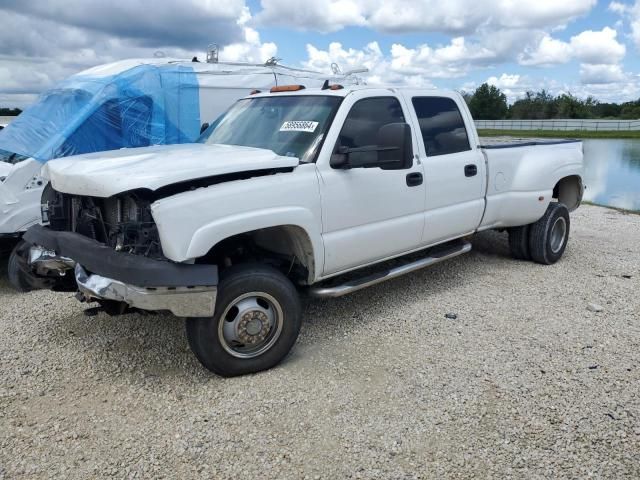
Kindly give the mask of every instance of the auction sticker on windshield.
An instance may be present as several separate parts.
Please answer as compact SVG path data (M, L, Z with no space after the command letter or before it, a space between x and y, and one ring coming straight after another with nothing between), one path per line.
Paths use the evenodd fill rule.
M287 121L283 123L280 129L281 132L287 131L294 132L314 132L320 122L312 121Z

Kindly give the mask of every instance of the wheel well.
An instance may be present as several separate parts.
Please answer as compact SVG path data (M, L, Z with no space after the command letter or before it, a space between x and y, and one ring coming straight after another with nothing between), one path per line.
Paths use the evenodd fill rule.
M572 211L578 208L582 199L583 189L581 176L576 175L564 177L555 185L553 192L553 198L556 198L560 202L566 205L569 210Z
M251 261L269 264L279 269L293 281L299 284L309 284L313 282L315 267L313 247L310 239L305 230L300 227L292 225L281 225L247 232L229 237L221 241L211 248L205 256L197 259L196 263L216 263L222 270L236 264Z

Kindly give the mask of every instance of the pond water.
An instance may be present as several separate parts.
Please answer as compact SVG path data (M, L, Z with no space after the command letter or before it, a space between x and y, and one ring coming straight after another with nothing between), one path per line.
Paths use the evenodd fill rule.
M599 204L633 210L640 210L640 139L588 139L583 141L584 145L584 159L585 163L584 182L587 187L583 199Z

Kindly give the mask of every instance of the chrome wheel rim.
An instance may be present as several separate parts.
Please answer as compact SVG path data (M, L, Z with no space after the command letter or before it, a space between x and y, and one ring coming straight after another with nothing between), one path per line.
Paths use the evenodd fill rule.
M562 217L558 217L554 223L551 229L550 240L550 246L551 250L554 254L559 252L564 245L566 238L567 227L566 220Z
M269 294L262 292L249 292L238 297L229 304L222 314L218 327L218 334L221 345L231 355L238 358L254 358L261 355L270 349L278 339L282 331L283 323L283 311L277 300Z

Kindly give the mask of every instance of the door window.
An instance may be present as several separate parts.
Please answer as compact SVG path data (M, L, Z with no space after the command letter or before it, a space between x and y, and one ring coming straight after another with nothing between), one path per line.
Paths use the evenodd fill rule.
M464 121L459 109L454 100L443 97L414 97L412 101L419 123L427 156L436 156L456 153L470 150L470 145Z
M337 147L347 147L351 148L372 147L379 146L377 137L379 129L386 124L395 123L404 123L405 119L398 99L394 97L377 97L360 100L354 104L346 118L338 139ZM353 158L359 155L367 155L367 152L354 152L349 155ZM404 165L403 168L410 168L412 165Z

